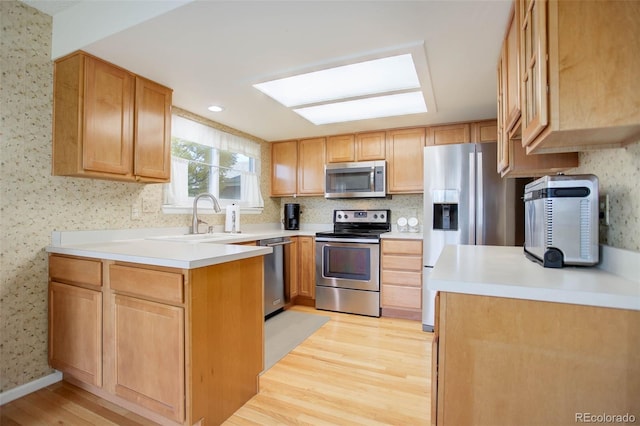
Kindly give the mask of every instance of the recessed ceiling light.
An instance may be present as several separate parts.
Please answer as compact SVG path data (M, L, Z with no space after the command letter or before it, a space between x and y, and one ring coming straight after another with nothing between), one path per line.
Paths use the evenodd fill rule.
M382 96L372 97L348 101L325 104L308 107L294 109L295 112L311 122L318 125L375 118L420 113L426 113L427 109L423 95L421 91Z
M323 102L419 88L420 84L411 54L402 54L394 56L351 64L275 80L253 85L259 90L287 107L291 107Z
M212 105L207 108L207 109L212 112L220 112L224 110L224 108L220 106L216 105Z

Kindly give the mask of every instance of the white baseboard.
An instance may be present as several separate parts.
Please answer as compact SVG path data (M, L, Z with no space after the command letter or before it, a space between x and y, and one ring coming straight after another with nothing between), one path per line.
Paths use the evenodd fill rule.
M62 380L62 373L56 370L55 372L47 376L41 378L16 387L7 391L0 393L0 405L3 405L9 402L24 396Z

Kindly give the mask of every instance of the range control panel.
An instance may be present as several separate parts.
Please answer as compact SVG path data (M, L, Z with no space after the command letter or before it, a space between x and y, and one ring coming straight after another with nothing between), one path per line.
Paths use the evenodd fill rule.
M334 210L334 223L359 223L384 224L390 222L390 210Z

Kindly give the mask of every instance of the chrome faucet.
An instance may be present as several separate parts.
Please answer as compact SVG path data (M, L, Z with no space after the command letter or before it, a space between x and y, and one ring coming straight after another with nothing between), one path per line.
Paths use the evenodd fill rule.
M209 193L201 193L194 198L193 208L192 225L192 234L199 234L198 228L201 223L206 223L198 218L197 212L197 208L198 202L201 198L208 198L212 201L215 212L220 212L221 210L220 206L217 199L213 195Z

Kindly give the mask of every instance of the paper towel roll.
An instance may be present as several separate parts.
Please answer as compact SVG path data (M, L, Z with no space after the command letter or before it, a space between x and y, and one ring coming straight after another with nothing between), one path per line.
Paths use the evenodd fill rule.
M226 232L240 232L240 206L235 204L231 205L226 206L225 231Z

